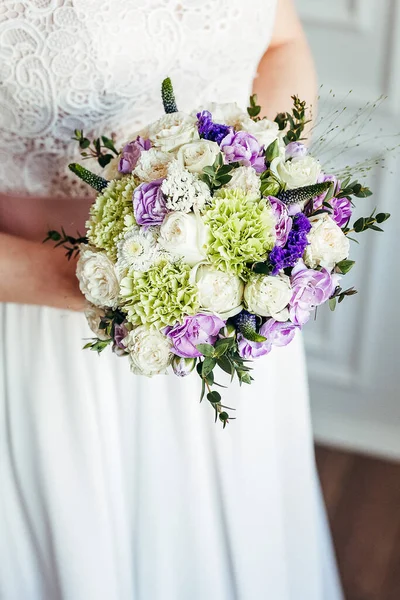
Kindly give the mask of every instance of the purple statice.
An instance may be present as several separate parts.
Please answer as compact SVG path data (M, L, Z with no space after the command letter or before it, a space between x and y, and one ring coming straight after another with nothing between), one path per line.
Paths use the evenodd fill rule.
M222 319L214 315L208 314L198 314L194 316L186 316L182 323L178 323L174 326L165 328L164 332L171 340L173 344L173 353L184 358L192 358L202 356L196 346L205 343L213 345L216 341L220 330L224 327L225 323Z
M209 111L205 110L204 111L197 113L198 123L198 131L201 138L208 140L213 141L220 144L221 142L229 132L232 129L228 126L223 124L214 123L212 119L212 115Z
M293 158L302 158L306 156L308 151L307 147L303 144L300 142L290 142L286 147L285 152L285 156L286 160Z
M249 133L244 131L236 132L231 129L223 139L220 145L221 149L224 153L226 159L228 163L237 162L244 166L252 166L258 174L265 170L265 160L263 148L255 137Z
M311 224L308 218L302 213L292 216L292 228L288 235L286 245L282 247L275 245L269 256L269 261L273 268L272 273L274 276L281 270L290 267L294 267L299 259L303 256L306 247L308 243L307 235L311 228Z
M348 221L352 214L352 208L350 199L346 197L341 198L337 198L333 197L329 202L333 209L332 214L333 219L339 227L344 227Z
M268 339L263 342L252 342L246 339L239 333L237 337L238 343L238 351L240 356L245 359L252 359L269 353L273 346L286 346L292 341L298 328L293 322L279 322L270 317L261 327L259 333Z
M160 225L163 221L168 211L166 205L164 196L161 187L164 180L162 179L158 179L147 183L142 183L136 188L133 194L133 203L135 219L138 224L144 226L149 226Z
M274 217L276 222L275 227L276 238L275 242L276 246L281 247L285 246L288 238L289 233L292 227L292 219L289 217L287 207L283 202L276 198L272 196L268 196L267 199L268 199L273 212Z
M309 319L311 311L328 300L333 293L337 283L337 277L330 274L327 270L323 268L319 271L309 269L301 259L293 270L291 276L291 283L293 294L289 304L290 319L296 325L300 327L304 325Z
M151 145L150 140L142 138L143 137L139 136L135 140L125 145L121 152L118 165L118 171L123 174L130 174L136 166L142 152L150 149Z

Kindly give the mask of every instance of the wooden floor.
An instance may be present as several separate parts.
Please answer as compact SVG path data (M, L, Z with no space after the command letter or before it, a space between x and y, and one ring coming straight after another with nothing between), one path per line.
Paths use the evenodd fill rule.
M390 462L317 446L316 451L317 463L326 503L344 589L346 600L400 600L400 464Z

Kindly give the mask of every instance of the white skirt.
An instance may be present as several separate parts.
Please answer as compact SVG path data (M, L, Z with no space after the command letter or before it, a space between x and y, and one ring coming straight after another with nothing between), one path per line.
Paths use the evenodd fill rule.
M236 408L236 419L223 430L221 424L214 424L213 411L207 400L199 404L199 385L195 373L184 379L169 375L148 379L130 374L128 362L107 350L100 356L82 349L82 338L91 337L83 315L38 307L0 305L0 597L4 600L336 600L342 598L315 469L302 342L300 335L287 348L275 348L270 355L257 360L252 385L222 390L225 403Z

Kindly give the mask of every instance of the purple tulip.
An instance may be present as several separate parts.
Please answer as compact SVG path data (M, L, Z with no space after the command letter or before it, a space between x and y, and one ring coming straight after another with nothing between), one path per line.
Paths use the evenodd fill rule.
M348 221L352 214L352 207L349 198L346 197L342 198L332 198L329 202L333 209L332 217L333 219L339 227L343 227Z
M243 131L236 132L230 131L223 139L220 146L225 155L226 159L228 163L235 162L239 162L245 166L252 166L258 174L265 170L265 160L262 148L256 138L252 135Z
M290 303L290 319L296 325L301 327L308 321L311 311L328 300L334 291L336 284L336 278L332 277L326 269L319 271L307 268L301 259L293 270L291 276L291 282L293 293Z
M164 196L161 190L163 179L159 179L148 183L142 183L136 188L133 194L133 203L136 222L140 225L145 226L158 225L162 223L168 211L165 202Z
M272 318L269 318L262 326L259 331L260 334L267 338L265 342L252 342L246 339L240 334L238 334L238 351L241 357L245 359L252 359L269 353L273 346L286 346L293 340L297 327L294 323L288 322L280 322L276 321Z
M285 152L285 156L286 160L290 159L291 158L302 158L306 156L308 152L308 151L307 147L303 144L299 142L290 142L286 147Z
M289 233L292 227L292 220L289 216L286 206L283 202L276 198L272 196L268 196L268 199L272 208L276 223L275 227L276 237L275 245L279 247L283 247L286 243L288 238Z
M174 354L184 358L192 358L202 356L202 355L195 346L204 343L212 345L216 342L219 333L226 323L217 316L200 313L194 316L186 316L182 324L178 323L172 327L168 327L164 329L164 333L172 340Z
M144 139L138 135L137 139L125 145L121 152L118 167L118 171L124 174L130 174L136 166L142 152L150 149L151 145L150 140Z
M190 374L193 370L196 364L196 358L185 358L175 355L172 361L172 367L174 374L180 377L184 377Z

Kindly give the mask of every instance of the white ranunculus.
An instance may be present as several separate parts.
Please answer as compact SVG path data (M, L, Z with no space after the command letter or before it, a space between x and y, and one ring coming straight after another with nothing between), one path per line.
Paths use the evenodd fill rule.
M230 181L223 187L226 189L240 189L249 197L256 199L260 199L261 195L260 190L260 179L255 171L252 167L242 166L233 170L230 174L232 177Z
M101 308L94 305L89 302L85 308L84 314L87 320L88 325L91 330L96 336L99 339L103 341L110 339L110 336L106 334L104 329L100 329L99 327L101 319L105 316L105 311Z
M220 151L218 143L207 140L198 140L184 145L180 147L177 154L177 158L181 166L183 167L192 173L201 173L204 167L213 165L216 158Z
M150 182L167 176L168 166L173 159L173 155L164 152L155 148L150 148L148 151L142 152L133 173L135 175L143 182Z
M309 267L314 268L318 266L324 267L330 272L338 262L347 258L349 254L350 246L349 240L339 227L327 213L324 213L311 218L310 219L312 227L308 235L309 244L306 248L304 255L304 261Z
M307 156L303 157L295 158L286 161L280 157L273 160L270 167L272 172L285 184L287 189L293 189L310 185L316 184L321 171L321 166L318 160L308 154Z
M76 274L79 281L79 286L81 291L89 302L97 306L104 307L116 307L119 293L119 284L114 264L108 257L106 253L97 251L87 245L81 245L79 259L77 265Z
M248 115L240 122L240 129L241 129L250 133L258 140L259 144L264 146L266 148L274 141L279 138L279 128L278 124L267 119L261 119L258 121L253 121Z
M170 351L172 344L171 340L155 329L150 329L145 326L139 326L132 330L128 334L123 340L129 354L129 359L132 372L136 374L151 377L158 374L165 374L167 368L171 362L173 356Z
M288 319L289 313L287 307L292 296L292 291L289 277L283 274L278 276L256 275L247 283L244 292L244 297L246 306L249 311L255 314L266 317L273 317L275 320L283 322Z
M207 229L201 217L193 213L185 213L177 211L168 214L165 218L160 228L159 245L175 258L179 258L192 267L206 258L206 249Z
M193 278L197 286L199 303L201 308L219 314L224 320L239 313L243 309L242 305L244 285L240 278L234 275L226 273L206 264L202 264L193 272Z
M220 124L225 124L237 128L239 127L241 121L247 117L247 113L240 108L235 102L225 103L218 103L212 102L204 105L198 110L194 112L194 117L199 112L206 110L211 113L213 122Z
M183 145L199 138L197 127L197 118L182 112L168 113L162 117L149 127L148 136L154 146L155 147L165 152L170 152L176 150Z

